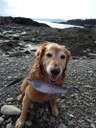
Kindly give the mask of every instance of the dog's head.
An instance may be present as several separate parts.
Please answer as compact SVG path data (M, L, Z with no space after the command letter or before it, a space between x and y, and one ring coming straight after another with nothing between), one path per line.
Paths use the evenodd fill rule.
M47 43L42 44L40 48L37 50L36 55L37 61L39 66L43 67L42 68L41 70L44 70L48 76L51 82L56 82L61 75L63 75L64 72L66 68L68 62L71 57L71 54L69 50L68 50L63 46L59 45L55 43L45 42Z

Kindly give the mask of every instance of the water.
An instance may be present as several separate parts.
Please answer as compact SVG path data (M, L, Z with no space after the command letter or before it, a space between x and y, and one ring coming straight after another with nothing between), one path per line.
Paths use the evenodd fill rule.
M40 23L44 23L48 25L53 28L57 28L62 29L74 27L80 27L81 29L81 26L78 26L66 24L55 23L47 21L35 20Z

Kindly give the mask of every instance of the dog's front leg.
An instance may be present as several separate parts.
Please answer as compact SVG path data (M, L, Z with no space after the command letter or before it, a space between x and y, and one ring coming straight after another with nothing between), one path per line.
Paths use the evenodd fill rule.
M25 95L23 99L22 105L22 109L20 117L18 118L16 124L15 128L22 128L22 127L24 124L27 114L29 108L31 103L31 100Z
M52 110L52 114L56 116L58 116L58 112L57 103L57 99L56 95L52 95L51 98L50 103Z

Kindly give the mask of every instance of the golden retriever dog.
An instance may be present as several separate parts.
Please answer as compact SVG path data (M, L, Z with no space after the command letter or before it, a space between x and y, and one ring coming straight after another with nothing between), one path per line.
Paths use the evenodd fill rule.
M31 104L35 102L39 102L50 101L50 105L52 109L52 115L53 113L56 117L58 115L58 111L56 102L57 98L56 94L52 94L50 97L48 94L40 92L35 89L31 86L30 85L27 80L28 79L34 78L39 79L48 83L56 83L60 88L63 85L64 81L66 68L69 60L71 58L71 54L69 50L68 50L63 46L56 44L58 43L54 43L48 42L47 41L43 43L37 51L36 53L36 57L33 64L30 72L28 78L25 78L21 86L21 89L22 93L19 97L19 99L23 98L22 107L21 115L20 116L17 120L15 127L16 128L22 128L22 127L24 124L25 120L27 116L28 108L29 110L30 104Z

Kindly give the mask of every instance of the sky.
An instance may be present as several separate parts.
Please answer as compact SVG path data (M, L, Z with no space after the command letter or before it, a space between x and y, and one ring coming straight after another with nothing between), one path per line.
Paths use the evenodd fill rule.
M0 15L3 16L14 16L18 17L18 16L22 17L35 18L46 18L53 19L57 18L66 20L71 19L82 19L95 18L96 20L96 0L0 0Z

